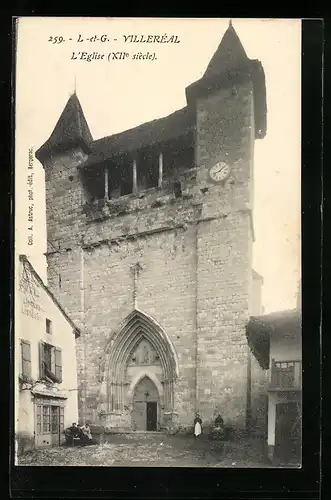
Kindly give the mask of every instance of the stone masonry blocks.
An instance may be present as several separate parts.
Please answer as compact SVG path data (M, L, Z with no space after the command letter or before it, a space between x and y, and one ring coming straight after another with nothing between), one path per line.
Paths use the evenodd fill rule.
M110 214L99 220L88 219L83 209L84 195L79 169L69 154L48 166L46 180L49 285L68 313L83 331L77 347L80 417L98 420L98 404L100 397L100 365L106 358L106 349L123 320L136 308L151 316L165 331L176 353L179 364L179 374L174 386L174 410L180 426L191 427L195 410L199 410L204 421L209 422L219 410L227 423L241 428L245 425L247 369L247 344L245 338L245 327L248 317L249 274L251 270L250 179L252 156L252 93L250 85L244 84L234 97L230 91L223 90L197 103L196 167L191 177L183 177L183 188L190 197L177 199L164 197L162 204L155 204L155 194L147 193L139 205L132 196L124 200L128 209L124 214ZM220 185L211 184L208 175L208 166L221 159L230 161L232 165L231 182ZM135 280L131 269L138 262L141 269Z

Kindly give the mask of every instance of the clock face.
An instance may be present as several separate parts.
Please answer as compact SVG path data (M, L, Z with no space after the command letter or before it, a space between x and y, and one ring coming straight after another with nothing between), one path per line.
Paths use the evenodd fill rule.
M221 161L221 162L216 163L215 165L211 167L209 172L210 174L210 178L215 182L219 182L223 181L227 178L231 171L231 170L230 166L226 163Z

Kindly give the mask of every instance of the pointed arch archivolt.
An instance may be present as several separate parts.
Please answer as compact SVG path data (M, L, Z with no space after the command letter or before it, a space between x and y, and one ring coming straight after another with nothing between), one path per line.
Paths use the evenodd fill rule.
M151 345L158 355L163 374L163 380L155 382L153 374L146 375L155 383L160 393L160 385L163 393L166 405L169 409L173 404L173 382L179 375L179 368L177 355L174 347L169 337L159 323L149 315L139 309L135 309L124 320L111 338L107 348L108 354L106 364L106 373L109 396L109 405L111 409L116 409L121 410L129 397L130 391L126 385L125 376L128 363L133 351L142 339L146 339Z
M146 377L150 379L154 384L158 391L160 398L164 397L163 396L163 387L156 375L151 371L147 369L144 369L144 370L138 373L133 379L130 384L130 386L128 392L128 397L131 399L137 386L140 382L142 380Z

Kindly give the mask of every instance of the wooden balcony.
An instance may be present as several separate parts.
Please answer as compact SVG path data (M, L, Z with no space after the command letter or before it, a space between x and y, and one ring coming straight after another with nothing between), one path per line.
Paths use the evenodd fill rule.
M271 359L269 391L302 391L302 360L288 360L284 361Z

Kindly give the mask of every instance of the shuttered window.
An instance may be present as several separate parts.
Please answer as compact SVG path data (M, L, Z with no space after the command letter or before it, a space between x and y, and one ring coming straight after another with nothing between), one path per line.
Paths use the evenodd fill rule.
M23 376L29 378L31 377L31 346L29 342L27 341L21 340L21 356L22 368L21 366L22 374Z
M57 348L55 350L55 375L59 383L63 382L62 381L62 353L61 349Z
M40 378L42 379L46 377L57 383L62 383L62 353L61 349L46 343L40 342L39 346L40 368Z
M44 349L44 344L43 342L39 342L39 377L41 380L44 379L45 375L45 368Z

